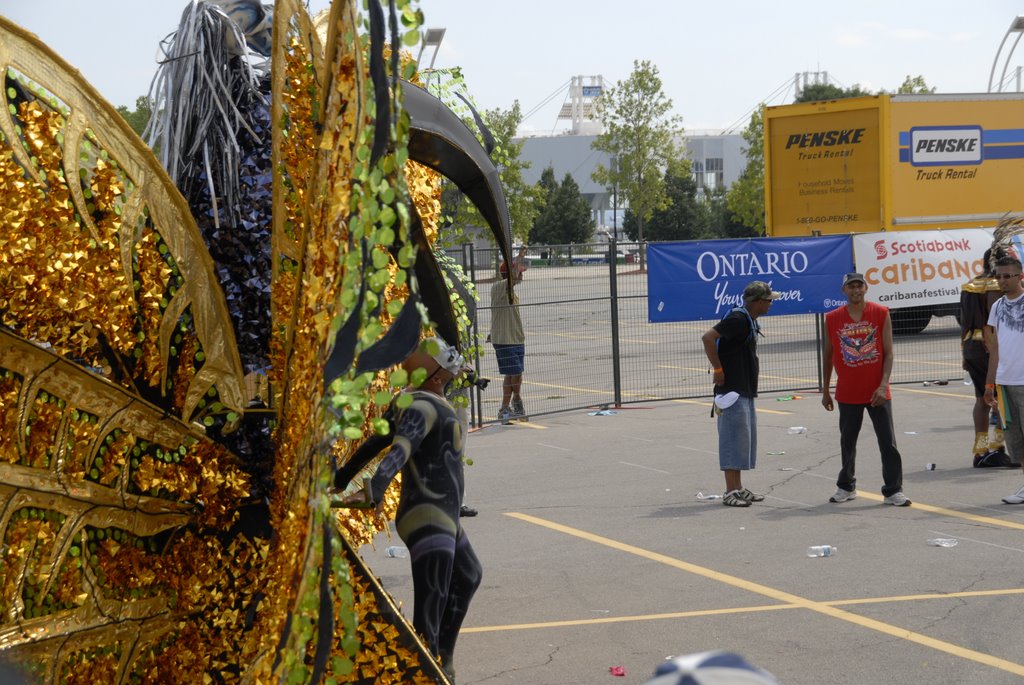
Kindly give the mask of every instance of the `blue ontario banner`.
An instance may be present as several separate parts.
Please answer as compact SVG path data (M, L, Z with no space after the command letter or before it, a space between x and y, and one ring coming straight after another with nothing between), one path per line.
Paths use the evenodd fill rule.
M734 307L742 305L742 292L748 283L755 280L765 281L783 296L772 306L769 315L823 313L846 303L840 285L843 274L854 270L852 242L850 235L806 238L767 238L666 243L653 243L648 246L648 318L651 323L720 319Z

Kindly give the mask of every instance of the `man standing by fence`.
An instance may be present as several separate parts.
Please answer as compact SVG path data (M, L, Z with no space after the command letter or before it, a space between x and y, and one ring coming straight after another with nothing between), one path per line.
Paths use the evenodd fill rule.
M742 485L741 472L755 468L757 452L754 399L757 395L759 361L756 352L757 337L761 330L756 319L768 312L772 302L779 297L779 293L773 292L768 284L761 281L753 281L745 287L743 294L744 305L735 309L702 336L702 342L708 359L712 366L715 397L718 416L719 448L720 467L724 474L726 490L722 504L737 507L747 507L764 499L764 495L754 493Z
M1022 262L1009 254L998 258L995 263L995 276L1004 295L992 307L986 327L986 340L989 347L990 361L984 396L986 403L993 408L998 408L1004 431L1007 452L1013 461L1024 461L1024 431L1021 424L1024 411L1024 287L1021 282L1022 276ZM1024 486L1011 495L1003 498L1003 502L1009 504L1024 504Z
M513 287L522 281L523 268L514 260L511 264L512 287L505 276L508 272L506 264L502 262L499 272L502 277L492 285L490 293L491 297L491 329L489 340L494 348L500 374L504 375L502 391L502 402L499 412L499 418L502 424L509 424L512 418L527 419L521 395L522 376L525 364L525 335L519 312L519 299Z
M862 274L851 271L843 277L842 289L847 298L847 304L827 313L825 318L826 332L822 355L823 386L822 403L827 412L834 409L830 387L833 369L837 372L836 401L839 406L839 419L842 467L837 480L837 491L829 500L835 504L856 498L855 460L857 443L865 409L871 419L881 454L884 504L908 507L912 502L902 493L902 460L896 445L892 415L889 381L893 360L892 326L888 308L866 300L867 285Z

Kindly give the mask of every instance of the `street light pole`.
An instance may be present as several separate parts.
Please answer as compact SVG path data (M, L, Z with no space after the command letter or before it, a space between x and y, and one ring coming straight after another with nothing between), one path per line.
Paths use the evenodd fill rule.
M434 64L441 44L446 32L446 28L427 28L424 33L420 49L416 59L418 69L427 74L425 86L429 83L430 74L433 70ZM433 47L433 52L429 67L424 70L419 67L424 50L429 47Z
M993 79L1000 55L1011 33L1018 33L1017 38L1007 55L1005 63L1002 72L998 90L1002 91L1003 82L1010 60L1015 49L1024 34L1024 16L1017 16L1006 31L995 56L990 72L990 76L988 84L988 92L993 92Z

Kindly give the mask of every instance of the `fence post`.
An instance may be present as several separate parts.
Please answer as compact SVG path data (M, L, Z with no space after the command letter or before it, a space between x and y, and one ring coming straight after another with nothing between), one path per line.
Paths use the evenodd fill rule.
M823 335L827 335L827 331L825 331L825 327L823 314L815 314L815 342L817 375L818 381L818 388L823 389L824 380L821 359L823 348L824 339Z
M482 401L481 390L475 385L470 388L470 424L478 428L482 426ZM479 286L476 287L477 299L476 314L472 320L472 339L476 344L473 365L478 374L481 367L480 363L479 308L479 302L482 297ZM475 258L475 247L473 243L463 243L464 256L468 253L468 257L464 257L467 271L473 284L477 285L477 280Z
M619 327L619 318L617 284L617 242L613 236L608 243L608 256L610 284L610 309L612 350L614 405L621 408L622 402L621 369Z

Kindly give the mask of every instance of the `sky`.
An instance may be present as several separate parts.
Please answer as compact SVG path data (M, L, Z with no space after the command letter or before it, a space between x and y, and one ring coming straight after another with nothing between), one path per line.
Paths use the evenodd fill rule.
M521 134L556 134L569 124L556 118L572 76L601 76L609 87L629 77L636 60L648 60L658 68L664 91L687 131L742 128L760 102L774 105L792 102L794 73L825 71L837 86L894 91L907 77L920 75L940 93L985 92L995 56L1011 22L1024 8L1020 1L876 0L842 3L819 0L722 0L698 3L669 0L654 2L523 0L505 3L465 0L418 0L428 27L445 27L446 34L436 56L435 68L461 67L474 100L482 109L509 109L517 99L526 115ZM114 105L134 106L137 97L146 93L155 70L159 41L174 30L185 2L181 0L0 0L0 15L34 33L77 69ZM1014 51L1009 71L1024 63L1024 48ZM996 71L997 80L1015 36L1004 47ZM309 0L313 12L328 6L328 0Z

